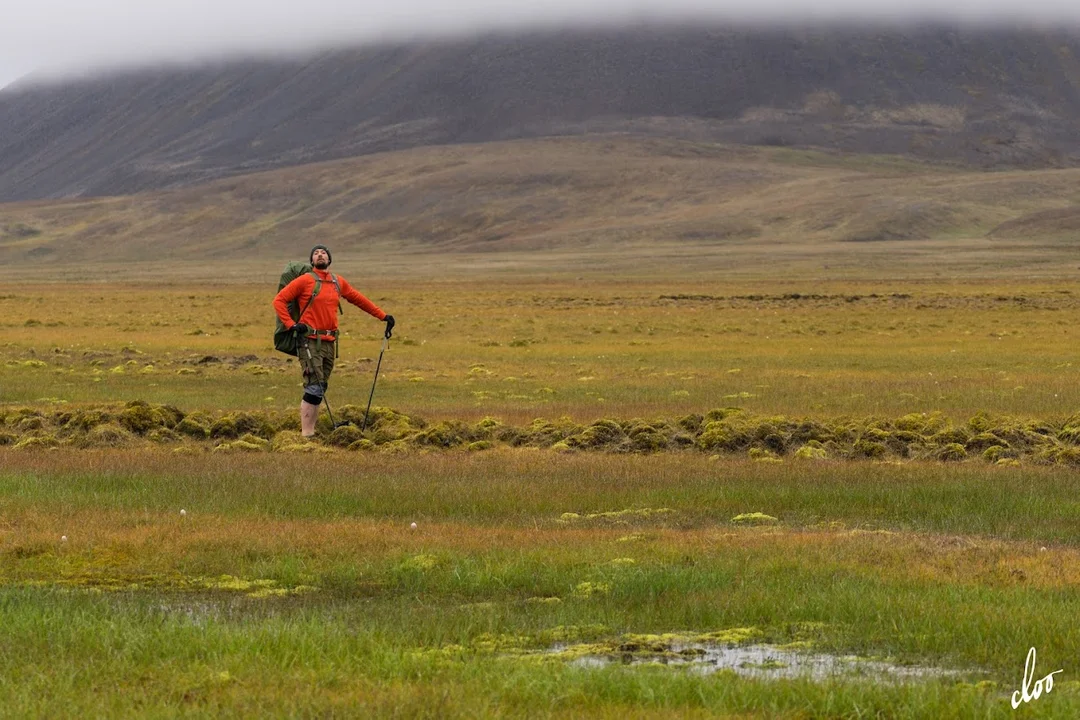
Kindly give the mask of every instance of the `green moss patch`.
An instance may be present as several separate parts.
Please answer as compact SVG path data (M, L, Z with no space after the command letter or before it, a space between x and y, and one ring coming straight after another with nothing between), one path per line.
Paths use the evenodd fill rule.
M186 413L177 407L135 401L120 405L25 407L0 407L0 446L29 450L56 448L130 448L173 443L191 451L328 452L342 450L402 453L423 450L475 452L501 447L531 447L563 453L597 452L638 454L696 452L718 459L725 455L772 463L788 460L836 460L917 461L1080 465L1080 417L1027 419L979 413L965 422L955 422L938 414L910 414L895 418L870 417L864 418L810 419L754 415L738 408L722 408L675 418L600 418L584 425L569 418L539 418L518 427L487 416L476 423L450 419L434 423L384 407L372 407L364 430L365 408L345 404L334 416L342 418L337 428L321 417L316 442L300 439L295 412Z

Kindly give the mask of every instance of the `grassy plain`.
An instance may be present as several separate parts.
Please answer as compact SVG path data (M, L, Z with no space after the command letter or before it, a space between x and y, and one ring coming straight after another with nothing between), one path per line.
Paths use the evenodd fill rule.
M728 284L680 281L677 276L635 282L592 276L580 282L573 278L474 281L362 278L353 281L401 323L384 357L377 393L379 403L429 419L497 417L510 423L566 415L585 422L609 415L629 418L679 415L735 405L760 414L823 417L941 412L960 422L982 412L1043 418L1068 417L1080 407L1074 316L1080 306L1080 288L1066 280L1017 283L968 281L820 282L741 281ZM297 364L269 347L271 285L233 282L209 285L194 281L147 284L0 284L0 316L5 339L0 350L0 402L112 402L139 399L193 409L292 409L297 403ZM349 306L331 400L365 405L373 379L383 324Z
M1065 669L1053 691L1030 706L1038 716L1073 717L1080 702L1074 671L1078 544L1075 471L1067 464L994 465L974 452L967 461L800 459L688 448L655 453L563 452L538 447L321 453L216 453L211 440L158 445L144 441L114 449L0 449L0 619L11 651L0 662L0 691L14 715L195 715L570 716L1006 717L1028 647L1037 646L1040 670ZM383 362L375 403L423 419L527 425L534 419L671 419L719 408L827 422L926 414L962 428L979 413L1066 426L1078 403L1068 320L1078 301L1069 283L900 282L879 288L852 280L817 286L744 280L723 287L668 278L640 282L536 276L523 282L402 279L359 285L401 322ZM4 406L50 413L141 400L215 414L241 410L288 418L297 403L296 366L267 348L268 291L260 285L174 279L151 284L1 286L0 313L6 322L0 378ZM962 673L899 683L880 676L822 681L715 674L662 666L679 647L669 635L887 659L905 666L956 669ZM351 308L331 398L338 408L365 404L382 326ZM757 511L778 521L748 528L732 518ZM577 654L619 660L600 668L570 664Z
M1080 431L1074 316L1080 304L1068 207L1077 200L1073 172L976 174L896 160L616 140L544 142L525 146L442 149L229 180L205 190L0 207L4 266L0 285L0 713L21 716L749 717L1072 718L1080 711L1077 466ZM366 438L296 443L297 365L270 350L270 299L280 265L319 239L332 244L336 269L399 320L376 387L375 404L427 425L394 425L386 412ZM843 655L893 662L892 670L819 679L782 677L783 661L711 673L675 664L691 643ZM380 348L381 324L347 307L341 356L328 395L339 418L363 410ZM1051 691L1014 712L1010 705L1030 646L1038 649L1037 676L1062 668ZM480 215L467 217L447 199L466 186ZM98 266L78 254L91 246L105 251ZM238 440L234 420L243 414L252 429Z

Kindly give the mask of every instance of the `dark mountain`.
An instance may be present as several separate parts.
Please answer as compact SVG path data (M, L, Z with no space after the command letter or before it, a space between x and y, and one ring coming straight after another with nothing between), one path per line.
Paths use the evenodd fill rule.
M657 28L540 34L340 51L304 59L248 61L193 68L154 69L60 84L8 88L0 92L0 201L126 193L181 185L251 171L424 145L619 131L722 142L822 147L857 152L897 153L987 167L1053 167L1080 163L1080 33L912 26L907 29L745 29Z

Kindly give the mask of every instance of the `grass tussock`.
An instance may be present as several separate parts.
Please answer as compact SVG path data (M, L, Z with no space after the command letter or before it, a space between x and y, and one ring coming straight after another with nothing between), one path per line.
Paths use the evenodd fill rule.
M733 406L674 418L640 419L601 418L585 425L566 417L554 419L539 418L518 427L487 416L479 421L443 420L434 423L384 407L373 407L363 430L364 410L352 405L341 406L338 428L323 419L316 442L301 438L294 414L274 412L188 413L173 406L134 401L123 405L60 409L21 406L0 408L0 445L19 450L62 448L134 448L164 445L191 452L313 452L354 451L400 453L438 450L480 452L502 447L546 449L559 453L651 454L685 452L743 456L760 462L870 460L912 460L1006 464L1026 463L1080 466L1080 416L1042 420L978 414L958 424L938 413L912 413L896 418L862 418L808 419L758 415Z

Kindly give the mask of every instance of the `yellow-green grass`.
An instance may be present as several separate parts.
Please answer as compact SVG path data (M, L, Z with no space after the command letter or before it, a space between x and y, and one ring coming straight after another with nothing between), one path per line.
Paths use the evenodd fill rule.
M6 454L0 483L0 610L8 649L0 663L8 709L18 714L285 714L360 711L471 715L610 716L629 706L642 716L698 710L709 714L928 717L1006 717L1028 647L1035 645L1047 670L1067 668L1052 693L1037 701L1040 717L1070 717L1080 699L1070 674L1077 640L1076 478L1061 470L865 464L804 468L671 457L571 456L538 463L535 450L478 455L345 456L312 472L311 457L178 456L151 452L59 452ZM586 642L619 655L620 639L638 634L729 632L734 638L963 670L965 674L908 684L755 680L654 668L580 669L536 654L560 642ZM777 517L778 523L748 528L731 519L756 510Z
M941 282L825 283L786 281L725 284L683 281L674 275L649 282L633 283L595 277L583 285L571 279L471 282L353 277L359 288L398 318L399 325L383 361L376 392L377 403L427 420L496 418L515 424L566 415L583 422L603 417L668 417L728 406L795 417L888 416L940 411L960 422L980 412L1044 419L1068 417L1080 407L1074 316L1080 308L1080 292L1071 281L1032 283ZM0 403L151 401L193 409L291 410L299 404L300 380L296 362L271 349L273 277L265 282L83 285L0 284ZM347 305L338 363L329 392L330 403L366 405L381 347L381 323Z

